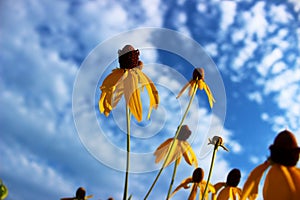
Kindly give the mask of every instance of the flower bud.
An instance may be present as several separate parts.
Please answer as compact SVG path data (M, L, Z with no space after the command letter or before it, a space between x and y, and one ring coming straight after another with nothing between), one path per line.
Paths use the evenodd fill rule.
M205 76L204 69L202 68L196 68L195 70L194 68L193 75L193 80L200 80L200 79L204 80L204 74Z
M196 183L199 183L203 180L204 176L204 172L202 168L196 168L193 173L192 177L192 181Z
M187 125L184 125L182 126L177 138L179 140L185 141L190 137L191 133L191 131Z
M139 50L135 50L133 46L129 45L127 45L123 47L123 49L118 51L119 56L119 60L120 68L123 69L130 69L134 68L138 66L139 56Z
M232 169L229 173L227 177L226 185L229 186L233 187L237 187L238 183L239 184L241 176L241 173L239 169Z

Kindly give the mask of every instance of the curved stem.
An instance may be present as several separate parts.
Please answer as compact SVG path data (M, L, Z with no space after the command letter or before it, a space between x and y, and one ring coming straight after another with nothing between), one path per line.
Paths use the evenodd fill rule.
M127 154L126 167L125 182L124 189L123 200L127 200L128 188L128 179L129 175L130 161L130 112L127 104L126 106L126 113L127 129Z
M164 168L166 167L167 161L170 155L170 153L174 147L175 140L178 136L184 121L187 115L194 98L197 90L197 84L195 84L192 95L190 99L187 107L179 125L175 134L174 139L171 144L169 148L163 164L155 179L147 193L145 197L144 196L144 200L146 200L150 194L157 181L161 174Z
M214 168L214 164L216 153L218 148L218 144L216 144L214 148L213 154L210 167L209 173L205 188L201 199L203 200L205 199L205 195L208 187L212 172L213 166Z
M179 159L177 159L174 164L174 167L172 177L169 188L168 193L166 199L167 200L169 200L170 195L172 190L172 188L176 174L178 163L179 165Z

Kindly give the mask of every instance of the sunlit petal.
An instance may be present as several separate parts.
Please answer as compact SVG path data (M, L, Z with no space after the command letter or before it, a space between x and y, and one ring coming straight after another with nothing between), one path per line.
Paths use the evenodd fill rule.
M105 90L109 89L113 87L117 84L117 82L121 80L123 75L124 75L124 70L122 69L114 69L111 74L108 75L103 82L101 87L100 88L101 90Z
M187 177L189 178L184 179L174 190L170 196L170 198L177 192L182 188L187 189L190 187L189 184L192 183L192 177Z
M155 150L154 155L156 156L155 163L157 163L161 161L166 155L168 151L170 143L173 141L173 138L170 138L168 139L164 142Z
M203 81L203 86L208 98L210 107L212 108L213 106L213 102L214 104L215 100L212 94L208 85L204 82Z
M250 174L244 185L241 199L244 200L247 198L251 198L255 199L257 197L258 193L258 189L259 183L263 174L265 171L270 165L270 163L268 162L264 162L264 163L256 167Z
M179 98L188 87L190 87L191 81L189 82L183 87L179 93L176 98Z
M190 194L188 198L188 200L195 200L196 198L197 192L197 188L198 188L197 184L194 183L192 186Z

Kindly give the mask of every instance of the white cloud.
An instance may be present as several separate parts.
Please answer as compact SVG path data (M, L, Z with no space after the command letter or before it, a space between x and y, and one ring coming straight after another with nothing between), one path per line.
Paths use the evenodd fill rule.
M221 28L223 31L227 29L234 21L234 19L236 15L236 2L232 1L221 1L221 5L222 13Z

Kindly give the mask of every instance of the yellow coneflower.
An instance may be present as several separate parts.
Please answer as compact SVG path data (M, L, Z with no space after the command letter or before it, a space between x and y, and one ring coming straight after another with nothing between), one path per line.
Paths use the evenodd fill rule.
M203 90L203 88L208 97L210 107L212 108L215 101L215 100L209 87L205 82L204 68L195 68L193 72L193 77L182 89L179 93L177 97L178 99L188 87L190 87L189 94L191 96L195 87L198 89Z
M72 197L62 198L59 200L85 200L93 197L93 195L85 196L86 194L86 192L84 188L83 187L79 187L76 192L76 193L75 197Z
M191 131L187 125L183 125L181 129L177 138L170 138L168 139L159 146L154 153L156 157L155 162L157 163L164 159L164 157L165 159L167 154L171 144L172 144L173 140L175 140L174 146L172 149L172 151L169 156L168 161L165 162L165 167L167 166L174 161L177 160L177 161L179 165L182 156L183 156L185 160L189 165L193 165L197 168L198 164L196 156L192 148L188 142L186 141L189 137L191 135Z
M127 45L121 50L119 50L119 60L120 68L114 69L111 74L108 75L103 82L100 88L102 92L100 97L99 104L99 108L100 112L108 116L112 109L116 106L123 95L124 95L126 103L134 117L139 121L143 120L142 119L142 104L140 94L140 90L145 87L148 93L150 101L148 117L149 119L151 112L152 108L156 109L159 103L159 98L157 90L155 86L151 80L141 71L143 63L139 59L139 50L135 50L133 46Z
M228 174L226 182L220 182L214 185L214 187L216 191L217 196L217 200L233 200L240 199L242 192L242 190L236 186L239 184L241 176L240 170L238 169L232 169ZM221 191L218 193L219 189Z
M187 189L191 187L191 190L188 200L195 200L196 198L198 188L200 188L199 197L200 200L201 198L204 194L205 187L207 183L204 179L203 181L204 176L204 172L202 168L196 168L193 173L192 177L189 177L183 180L175 189L171 195L171 197L178 191L182 188ZM208 183L208 193L207 193L205 195L205 199L209 198L208 197L208 194L209 193L215 194L215 189L213 185L209 184ZM188 184L192 184L191 186Z
M300 169L296 167L297 163L299 159L300 148L297 143L296 139L292 132L285 130L278 134L274 141L274 144L270 146L271 155L269 159L255 168L250 174L243 187L242 200L248 199L252 200L256 199L258 195L258 191L259 183L265 171L270 168L266 176L263 188L263 196L264 200L274 200L278 199L300 200Z

